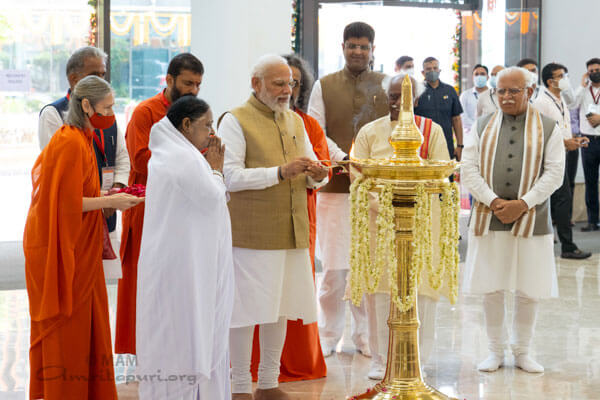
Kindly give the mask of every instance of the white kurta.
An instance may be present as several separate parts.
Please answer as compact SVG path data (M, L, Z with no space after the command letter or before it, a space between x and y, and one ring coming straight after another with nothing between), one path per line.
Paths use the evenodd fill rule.
M494 113L498 108L498 100L497 95L493 94L491 89L490 89L478 98L477 104L477 108L476 118L473 125L477 118L482 116Z
M527 238L513 236L511 231L492 231L482 236L474 236L472 223L469 233L468 250L464 270L463 292L473 294L483 294L501 290L512 291L519 291L532 298L544 298L559 296L553 247L553 235L540 235ZM556 126L545 144L543 172L529 191L520 198L533 207L546 201L561 184L563 179L565 155L562 134ZM481 176L479 165L480 161L480 142L476 122L472 129L473 133L468 140L462 156L461 176L465 185L475 198L489 207L492 201L498 197Z
M540 94L533 103L533 106L541 113L547 117L556 121L564 140L571 139L573 136L572 131L570 114L566 100L564 99L562 95L558 98L551 93L547 88L543 88Z
M308 248L304 249L260 250L234 247L233 252L235 279L235 300L231 328L237 328L259 324L276 323L281 316L291 320L302 319L305 325L317 321L316 301L311 262ZM246 140L239 121L230 112L223 117L219 129L219 135L226 146L224 172L227 189L231 192L249 190L261 190L279 183L277 172L278 167L264 168L245 168ZM304 131L305 149L305 156L312 160L316 160L308 135ZM327 178L318 183L307 176L307 187L315 189L327 183Z
M468 134L470 131L473 124L477 118L477 111L478 99L483 96L489 95L488 92L489 89L480 93L473 87L462 92L459 98L464 111L461 115L462 120L463 124L464 132Z
M221 178L213 174L210 166L204 157L165 117L152 127L149 146L152 154L149 164L143 232L138 266L136 339L138 368L135 372L142 376L159 375L160 379L142 379L139 386L140 399L224 400L230 398L228 335L233 304L234 286L231 231L225 186Z

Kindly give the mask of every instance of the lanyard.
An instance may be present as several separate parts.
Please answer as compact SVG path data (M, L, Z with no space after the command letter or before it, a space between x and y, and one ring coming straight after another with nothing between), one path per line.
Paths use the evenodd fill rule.
M559 105L552 95L548 92L546 90L545 94L549 97L550 97L553 102L560 112L563 120L564 122L565 112L564 108L561 103L561 105ZM600 95L599 93L599 97L600 99Z
M592 96L593 100L597 106L600 100L600 90L597 97L596 95L595 97L594 92L592 87L591 84L589 88Z
M478 97L479 95L477 91L474 91L473 93L476 100L478 100Z
M498 108L492 94L491 89L489 95L493 105L494 105L494 107Z
M102 156L105 166L107 163L107 158L105 152L105 145L104 132L100 130L95 130L93 136L94 141L96 145ZM100 136L101 140L98 138L98 134Z

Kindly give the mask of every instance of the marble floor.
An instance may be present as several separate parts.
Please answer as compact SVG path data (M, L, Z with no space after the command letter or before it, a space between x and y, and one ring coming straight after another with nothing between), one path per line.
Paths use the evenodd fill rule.
M566 400L600 399L600 255L594 254L589 260L581 261L557 260L560 291L560 298L545 301L541 303L533 349L534 357L546 367L546 373L538 375L528 374L512 367L512 358L507 354L508 366L494 373L479 373L474 367L486 354L486 340L480 299L473 297L461 297L459 303L453 306L443 299L438 305L436 343L431 359L423 368L427 375L426 381L446 394L460 399L513 400L537 400L541 399ZM0 291L0 400L26 399L28 374L29 319L26 292L22 290ZM344 347L341 352L327 359L328 375L325 379L284 384L282 388L292 395L292 399L313 400L337 400L363 391L375 383L365 378L370 360ZM128 375L134 371L135 361L132 357L115 357L115 363L120 399L137 399L136 383L125 384ZM108 286L112 324L115 319L116 286L112 283Z

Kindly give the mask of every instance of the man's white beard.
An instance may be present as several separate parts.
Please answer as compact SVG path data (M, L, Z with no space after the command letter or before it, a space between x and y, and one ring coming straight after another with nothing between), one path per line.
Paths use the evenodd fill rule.
M284 103L279 103L276 98L272 98L264 86L259 93L259 100L261 101L276 113L283 113L289 110L290 106L289 101L283 102Z

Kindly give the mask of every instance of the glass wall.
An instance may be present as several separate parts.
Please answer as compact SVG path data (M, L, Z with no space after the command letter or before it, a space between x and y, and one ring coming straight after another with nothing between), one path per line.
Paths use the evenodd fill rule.
M68 85L65 72L67 60L72 51L88 43L90 27L89 19L92 10L88 5L88 0L24 0L18 1L0 0L0 113L2 120L0 131L0 185L2 192L10 195L0 197L0 248L8 242L21 241L31 191L30 170L39 152L37 130L39 112L44 105L65 95Z
M111 0L110 20L111 42L111 82L116 94L116 110L121 127L125 127L131 112L139 101L153 96L166 86L165 76L170 59L178 53L190 51L191 37L191 8L190 0Z
M538 61L540 52L539 46L541 33L540 28L540 7L520 8L507 8L505 0L499 0L490 4L485 4L481 10L473 12L467 11L462 11L462 38L461 42L462 54L462 82L463 88L469 88L473 86L472 79L472 69L475 64L482 63L491 69L496 65L502 65L507 66L514 65L523 58L531 58Z

